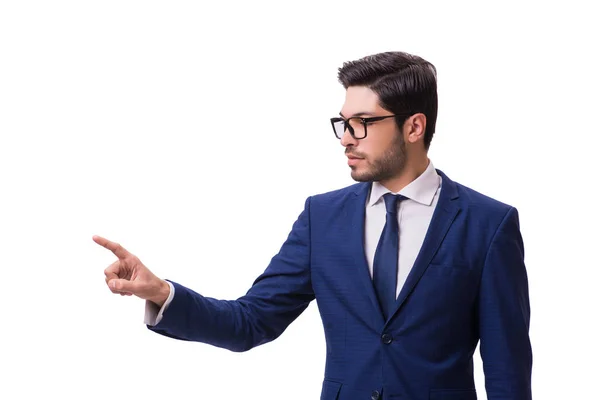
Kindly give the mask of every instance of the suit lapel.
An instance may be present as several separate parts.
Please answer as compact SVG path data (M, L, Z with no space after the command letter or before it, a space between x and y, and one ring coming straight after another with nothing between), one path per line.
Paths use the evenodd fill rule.
M388 323L398 311L418 282L429 265L460 209L457 201L458 195L456 184L449 179L441 171L437 170L438 174L442 177L442 185L438 202L428 229L422 246L404 285L399 294L394 310L388 319Z
M351 222L350 237L350 246L352 253L352 257L355 261L356 275L363 285L364 290L374 311L375 318L378 326L383 325L385 321L384 320L382 311L378 302L372 282L366 257L364 245L365 225L365 210L367 198L369 194L371 185L366 183L357 185L357 189L346 204L345 211L347 220Z

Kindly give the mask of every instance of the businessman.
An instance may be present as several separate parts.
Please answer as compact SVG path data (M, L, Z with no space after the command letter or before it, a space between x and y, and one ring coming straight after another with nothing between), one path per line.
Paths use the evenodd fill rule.
M529 336L530 312L527 275L517 209L455 182L434 166L427 154L435 131L438 104L435 66L418 56L400 52L384 52L342 64L337 77L346 90L345 101L338 115L330 120L333 132L344 148L351 175L357 183L341 189L309 197L283 245L245 295L235 300L220 300L202 295L180 284L154 276L141 261L118 244L95 235L94 241L115 253L117 260L105 270L106 282L112 292L146 299L145 322L150 330L172 338L205 343L241 353L276 339L315 299L324 325L327 353L321 400L383 399L432 400L476 400L472 357L479 341L487 394L489 400L531 400L532 351Z

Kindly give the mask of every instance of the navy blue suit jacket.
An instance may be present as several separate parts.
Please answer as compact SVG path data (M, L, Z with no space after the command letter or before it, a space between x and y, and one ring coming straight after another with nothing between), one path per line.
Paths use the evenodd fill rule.
M523 245L516 209L454 182L439 170L442 180L440 196L421 250L397 300L394 313L385 321L377 301L363 248L365 208L371 184L359 183L339 190L310 197L279 252L242 298L230 301L205 297L175 282L175 296L159 324L147 328L176 339L202 342L240 353L278 338L315 298L323 322L326 340L326 364L321 400L377 399L438 400L476 400L473 370L473 355L479 340L488 400L531 400L532 352L529 337L530 308Z

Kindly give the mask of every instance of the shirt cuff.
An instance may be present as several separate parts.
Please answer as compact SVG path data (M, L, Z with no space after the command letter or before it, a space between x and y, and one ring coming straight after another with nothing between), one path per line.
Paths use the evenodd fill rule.
M165 311L166 311L174 296L175 288L171 282L167 281L170 288L170 292L168 297L164 304L159 309L158 305L150 301L146 300L144 322L146 325L153 326L157 325L161 320Z

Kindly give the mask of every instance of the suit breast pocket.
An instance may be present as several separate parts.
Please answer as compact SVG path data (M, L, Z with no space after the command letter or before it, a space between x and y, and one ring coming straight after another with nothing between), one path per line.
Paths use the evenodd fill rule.
M444 309L450 307L458 306L462 307L471 302L477 290L479 280L467 264L430 264L417 285L413 295L433 307Z
M472 274L472 269L468 264L464 263L431 263L426 270L426 274L432 275L453 276L457 275L460 276L466 276Z

